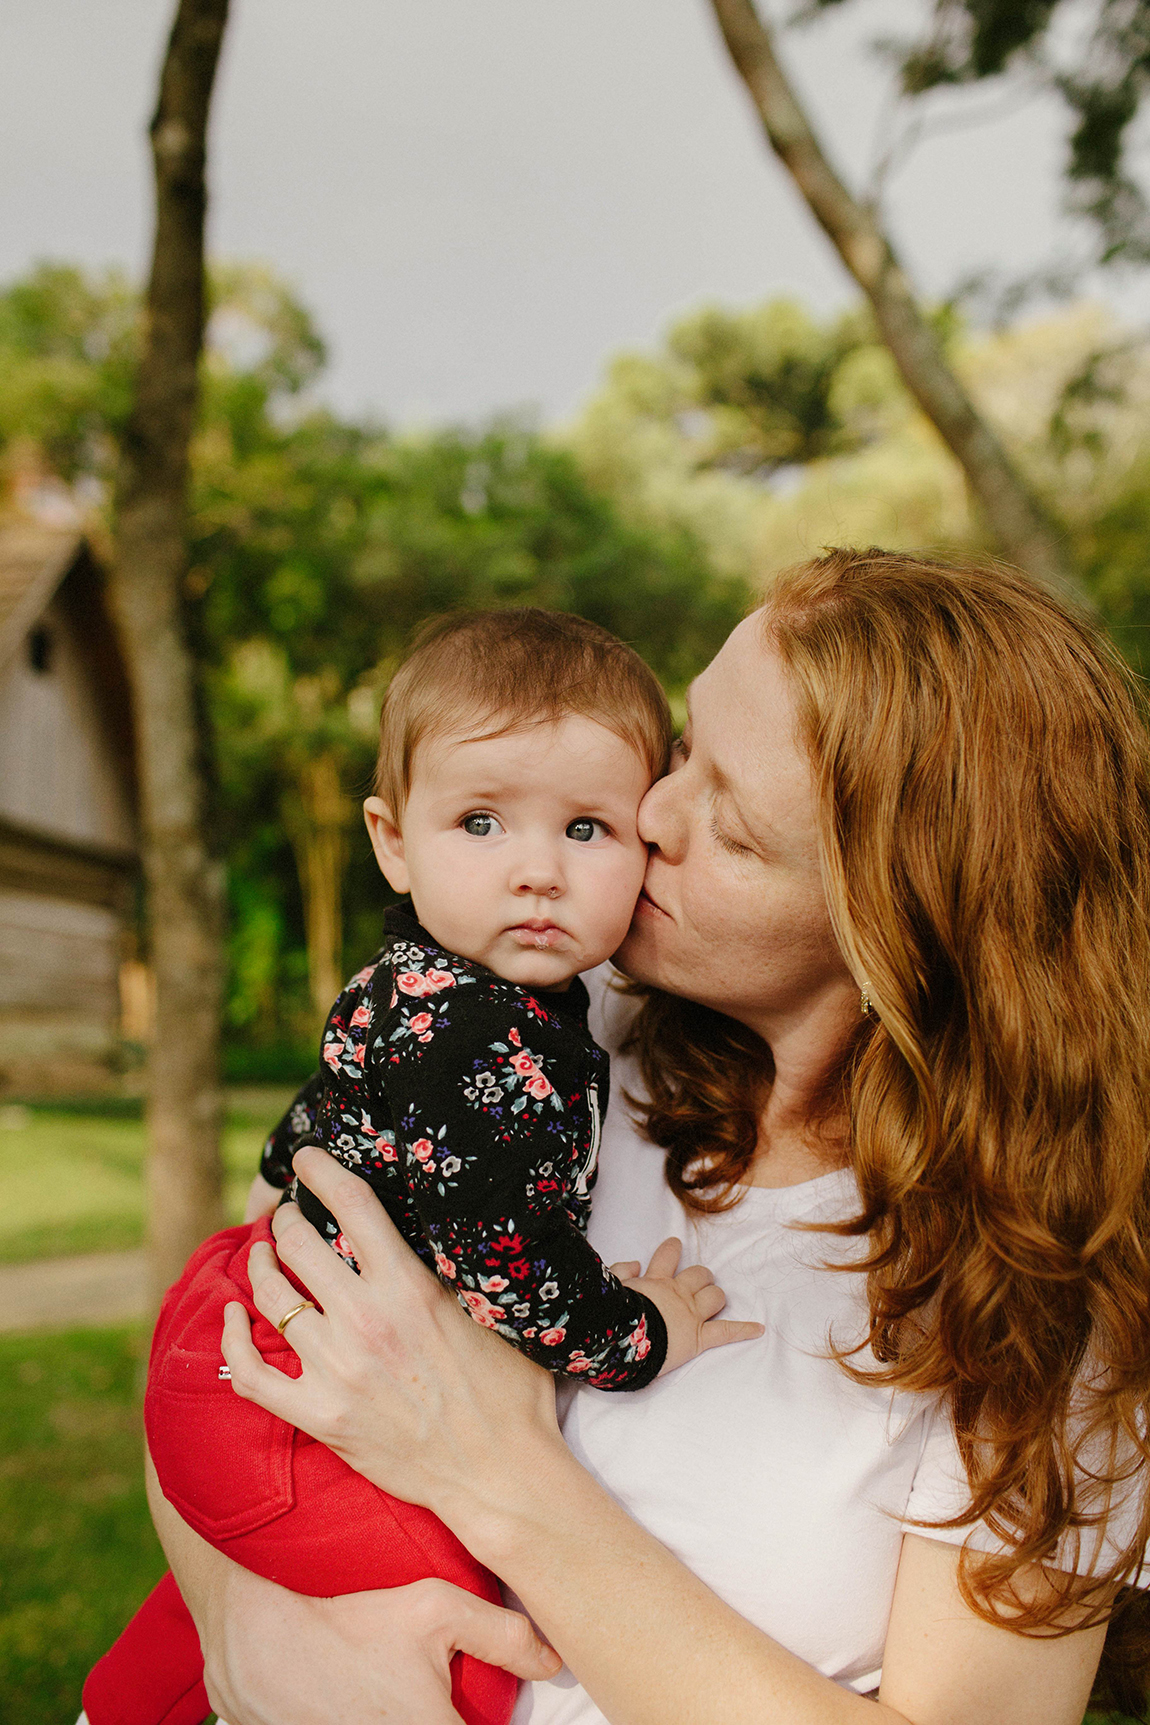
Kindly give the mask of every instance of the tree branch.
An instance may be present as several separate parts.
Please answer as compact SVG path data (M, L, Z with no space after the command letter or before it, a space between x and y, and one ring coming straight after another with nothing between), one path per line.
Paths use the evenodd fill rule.
M751 0L710 0L733 63L749 93L769 143L872 306L879 329L907 387L961 465L1003 554L1053 589L1079 596L1061 533L1033 495L947 361L941 341L920 308L892 246L871 210L857 200L834 171L775 53L771 34Z

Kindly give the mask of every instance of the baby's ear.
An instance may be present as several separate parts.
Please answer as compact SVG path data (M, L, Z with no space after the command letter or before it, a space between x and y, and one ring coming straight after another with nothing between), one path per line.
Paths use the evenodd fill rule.
M372 796L364 801L364 818L378 865L393 890L400 893L406 893L411 889L401 830L388 805L380 797Z

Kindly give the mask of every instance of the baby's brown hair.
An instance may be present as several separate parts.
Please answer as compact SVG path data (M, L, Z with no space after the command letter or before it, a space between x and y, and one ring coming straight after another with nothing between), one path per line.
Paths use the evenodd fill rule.
M653 780L667 769L673 727L667 698L653 673L633 649L594 623L573 614L521 607L487 611L453 612L424 623L388 687L381 714L375 790L398 821L409 794L416 748L430 737L475 728L475 736L496 736L530 724L555 722L573 713L594 720L634 748L648 766Z

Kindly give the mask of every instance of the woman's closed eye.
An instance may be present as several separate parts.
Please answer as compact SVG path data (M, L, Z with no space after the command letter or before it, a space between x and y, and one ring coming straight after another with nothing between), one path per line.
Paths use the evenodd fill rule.
M497 817L487 811L473 811L464 816L459 824L468 835L479 838L491 837L504 831Z
M570 823L565 830L565 836L581 843L586 843L609 836L609 830L603 822L589 817L580 817Z
M746 856L753 854L750 847L740 842L722 831L716 820L712 818L711 825L711 833L717 844L724 850L733 855Z

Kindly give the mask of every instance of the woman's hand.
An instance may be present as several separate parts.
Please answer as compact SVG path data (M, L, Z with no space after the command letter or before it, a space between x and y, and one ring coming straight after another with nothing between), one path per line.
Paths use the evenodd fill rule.
M526 1467L537 1475L548 1454L566 1453L555 1422L553 1382L547 1373L470 1319L401 1238L370 1188L323 1152L310 1148L299 1151L293 1163L300 1177L337 1218L361 1269L357 1277L293 1206L280 1207L272 1220L279 1256L323 1307L294 1316L284 1335L302 1360L302 1376L293 1380L266 1364L253 1346L245 1310L236 1303L227 1308L222 1345L235 1391L324 1442L364 1476L393 1495L435 1510L481 1558L485 1516L497 1518ZM255 1247L250 1258L254 1303L274 1325L300 1300L268 1248Z
M459 1725L459 1716L452 1706L450 1664L453 1653L463 1650L528 1680L552 1677L561 1665L557 1655L537 1638L525 1616L494 1606L445 1581L427 1580L394 1589L323 1599L298 1596L241 1570L228 1590L229 1608L206 1643L205 1683L212 1706L231 1725L374 1725Z
M206 1661L205 1680L213 1707L232 1725L373 1725L459 1725L450 1701L450 1657L463 1650L530 1681L551 1677L560 1665L557 1655L540 1640L524 1615L492 1605L444 1581L427 1580L403 1587L325 1599L300 1596L242 1568L201 1539L163 1496L150 1457L145 1457L148 1498L156 1528L198 1630Z

